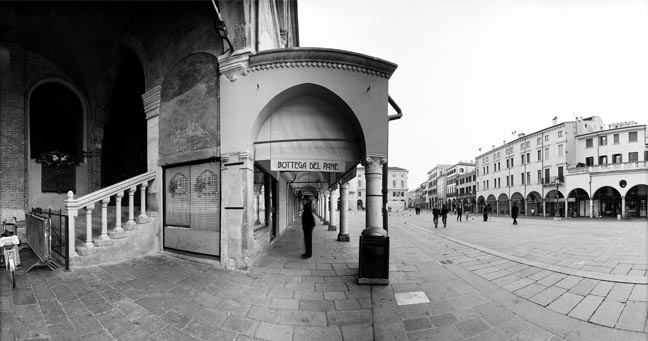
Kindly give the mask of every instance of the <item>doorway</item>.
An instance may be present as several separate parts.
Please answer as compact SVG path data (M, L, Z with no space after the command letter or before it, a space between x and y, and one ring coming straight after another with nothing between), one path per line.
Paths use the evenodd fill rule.
M102 147L102 188L146 172L147 168L147 128L142 96L145 90L145 82L143 70L137 56L130 50L124 49L125 56L117 75L108 111L108 115L104 128L104 135Z

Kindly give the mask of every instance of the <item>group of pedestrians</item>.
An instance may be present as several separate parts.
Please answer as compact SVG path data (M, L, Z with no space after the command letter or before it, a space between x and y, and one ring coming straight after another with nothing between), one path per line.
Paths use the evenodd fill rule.
M433 221L436 229L438 226L438 220L439 216L441 216L444 229L447 225L447 215L449 211L448 210L445 203L439 211L438 205L434 205L432 212L433 214Z

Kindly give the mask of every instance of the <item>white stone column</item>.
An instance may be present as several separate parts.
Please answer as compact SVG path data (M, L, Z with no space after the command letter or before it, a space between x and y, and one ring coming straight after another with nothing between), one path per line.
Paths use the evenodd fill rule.
M330 215L329 213L329 224L328 231L337 231L336 221L336 217L337 195L337 189L333 189L329 192L331 193L330 197L329 208Z
M590 197L589 201L590 211L590 218L594 219L594 202L592 198Z
M104 246L112 244L108 235L107 227L108 223L107 211L107 207L110 201L110 197L104 198L101 202L102 226L101 235L93 242L98 246ZM111 243L107 243L108 240Z
M136 189L136 187L132 187L128 189L129 203L129 210L128 214L129 216L128 220L126 224L126 229L135 229L136 223L134 219L134 196Z
M546 202L544 198L542 201L543 213L543 217L546 217Z
M337 240L341 242L349 242L350 238L348 232L348 212L349 208L348 201L348 194L349 184L345 183L340 185L340 217L339 226L340 228Z
M621 199L622 199L621 204L621 217L624 218L626 217L625 199L625 196L622 196Z
M366 187L366 228L382 228L382 165L388 160L384 157L369 156L362 162L365 167Z
M323 223L324 225L328 225L329 224L328 219L328 209L329 203L328 203L330 196L330 195L329 191L325 190L324 192L323 209Z
M124 230L122 226L122 200L124 196L124 192L120 191L115 195L116 205L115 203L116 213L116 222L115 226L111 232L109 232L109 236L113 239L125 238Z
M141 224L150 222L151 220L149 216L147 215L146 210L146 190L148 186L148 182L145 182L140 185L140 194L141 206L141 210L140 214L137 219L137 223Z
M88 248L93 248L94 244L92 238L92 212L94 208L94 203L93 203L91 204L90 204L85 207L86 215L86 234L85 247Z
M68 191L67 196L66 204L68 221L67 244L68 257L74 257L78 255L76 249L76 238L75 221L78 214L78 210L76 208L72 208L69 206L73 204L69 203L74 200L74 195L72 191Z

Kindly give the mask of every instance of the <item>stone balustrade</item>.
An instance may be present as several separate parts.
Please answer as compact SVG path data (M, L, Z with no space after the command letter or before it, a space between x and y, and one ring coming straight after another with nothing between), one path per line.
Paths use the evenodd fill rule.
M612 164L599 165L595 166L579 167L570 168L566 171L568 175L574 175L592 173L614 172L619 171L628 171L633 170L648 169L648 161L639 161L637 162L631 162Z
M67 237L67 245L70 257L86 252L97 246L112 245L111 239L125 238L125 231L122 225L122 200L126 191L128 192L128 220L125 225L127 229L135 229L136 225L151 221L147 213L146 204L146 190L150 181L155 179L156 173L152 171L131 178L78 198L74 198L74 193L69 191L65 202L68 218L69 235ZM85 211L86 221L85 243L82 247L76 247L76 233L75 226L76 218L81 210ZM97 203L101 206L101 234L93 239L92 230L92 215ZM115 226L109 233L108 228L108 204L114 196L116 205L115 216ZM134 198L138 187L141 197L141 209L136 222L135 217L135 207Z

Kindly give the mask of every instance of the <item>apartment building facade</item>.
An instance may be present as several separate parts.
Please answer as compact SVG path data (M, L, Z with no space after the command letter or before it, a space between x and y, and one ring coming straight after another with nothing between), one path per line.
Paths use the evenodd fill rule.
M568 167L576 158L576 141L575 136L603 129L603 122L598 115L580 120L559 123L554 119L551 126L527 135L521 134L514 140L476 156L476 180L477 204L481 210L486 209L489 213L499 215L508 215L514 203L520 208L520 215L564 216L566 191L565 176Z
M393 211L404 211L408 206L408 175L409 171L399 167L388 167L387 190L387 209ZM366 185L365 168L358 166L356 176L349 183L349 207L351 211L361 211L366 209ZM339 197L338 204L336 210L339 209Z

